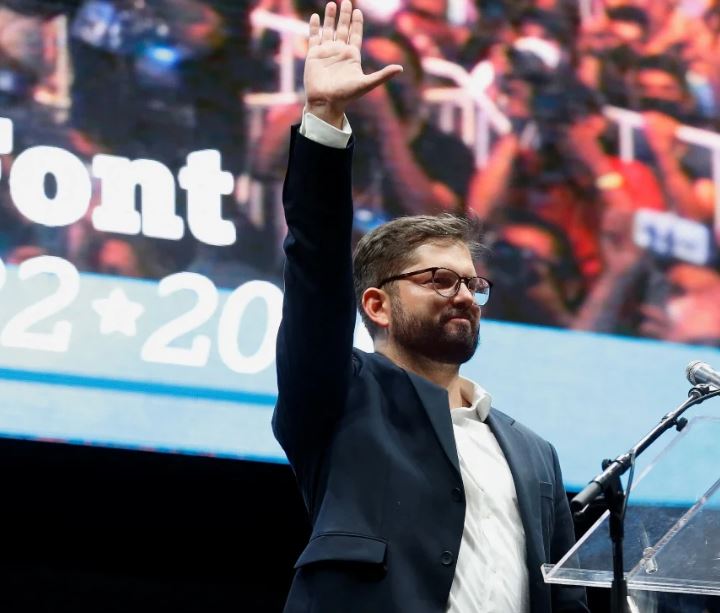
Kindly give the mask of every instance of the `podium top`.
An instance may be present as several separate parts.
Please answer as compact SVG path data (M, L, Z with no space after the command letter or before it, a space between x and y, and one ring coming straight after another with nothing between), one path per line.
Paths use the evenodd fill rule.
M691 419L685 429L674 437L642 470L634 482L628 504L625 520L624 559L629 589L698 594L720 595L720 417L696 416ZM555 565L544 565L543 572L546 582L597 587L610 587L612 582L612 549L608 529L609 513L606 512L564 557ZM657 503L649 493L672 491L672 503ZM707 466L717 466L717 473L708 474ZM702 464L693 462L691 458L702 458ZM695 484L685 490L682 484Z

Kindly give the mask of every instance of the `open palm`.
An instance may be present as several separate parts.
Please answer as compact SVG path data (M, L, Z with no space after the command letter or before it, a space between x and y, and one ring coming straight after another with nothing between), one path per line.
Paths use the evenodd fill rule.
M308 107L325 106L331 107L334 112L342 113L349 102L359 97L403 70L400 65L390 65L374 73L366 75L362 71L360 50L363 32L363 19L361 11L357 9L353 10L351 0L343 0L336 26L337 5L333 2L328 2L325 11L324 22L321 29L319 15L313 14L310 20L309 47L305 65L304 81Z

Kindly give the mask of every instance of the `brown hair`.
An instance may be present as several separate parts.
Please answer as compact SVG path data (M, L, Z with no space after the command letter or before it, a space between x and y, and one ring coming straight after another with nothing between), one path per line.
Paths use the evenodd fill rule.
M379 330L369 318L362 307L362 296L365 290L371 287L377 287L385 278L398 274L413 261L415 249L425 243L447 243L460 242L466 244L474 260L485 249L478 239L481 230L477 224L465 218L446 213L436 216L424 215L400 217L380 226L363 236L358 242L353 254L353 270L355 295L362 319L373 338Z

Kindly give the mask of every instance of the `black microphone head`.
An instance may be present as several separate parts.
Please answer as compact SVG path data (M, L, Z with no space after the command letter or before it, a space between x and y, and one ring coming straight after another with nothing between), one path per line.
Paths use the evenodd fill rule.
M702 381L696 380L696 374L699 369L707 366L704 362L697 360L689 363L686 368L686 376L690 383L696 385L706 382Z

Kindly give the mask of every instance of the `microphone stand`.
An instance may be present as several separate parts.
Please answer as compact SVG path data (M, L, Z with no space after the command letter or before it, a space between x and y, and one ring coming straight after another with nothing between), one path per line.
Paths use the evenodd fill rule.
M598 500L609 512L609 531L612 542L613 576L611 594L611 613L629 613L627 598L627 582L624 572L623 552L624 520L629 492L624 492L620 477L634 466L635 459L666 431L674 427L680 432L687 424L688 420L681 416L687 409L708 399L720 395L720 389L704 384L700 384L692 387L688 393L689 399L662 417L659 423L628 451L613 460L605 459L602 463L603 472L599 474L578 494L572 500L570 505L576 517L582 515L593 501Z

